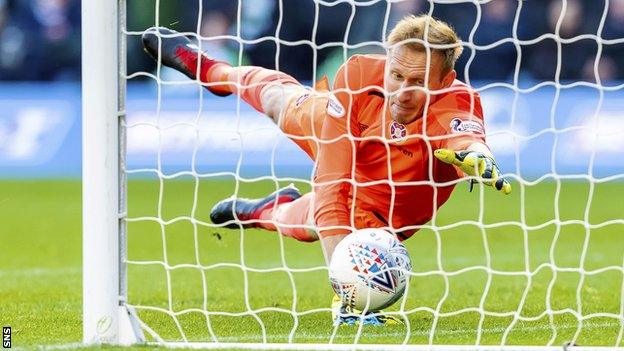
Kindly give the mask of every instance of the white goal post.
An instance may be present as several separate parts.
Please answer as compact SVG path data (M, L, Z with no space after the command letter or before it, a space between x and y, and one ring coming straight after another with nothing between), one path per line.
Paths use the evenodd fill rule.
M87 345L98 344L129 345L146 343L147 339L143 332L150 327L139 319L133 308L127 305L127 278L126 271L127 239L126 235L127 215L127 181L125 172L126 142L125 108L126 90L126 39L125 32L126 0L82 0L82 124L83 260L83 343ZM303 350L479 350L485 351L504 350L624 350L624 348L606 347L550 346L412 345L278 343L210 342L171 342L157 339L157 344L173 348L212 349Z
M125 80L120 78L125 71L125 60L124 39L119 29L123 28L125 19L125 0L102 1L89 0L82 2L82 80L83 176L83 343L130 344L143 341L142 333L124 302L126 282L121 273L124 269L123 258L125 243L123 237L124 230L123 213L125 209L125 179L120 169L120 163L123 158L123 128L119 127L124 118Z

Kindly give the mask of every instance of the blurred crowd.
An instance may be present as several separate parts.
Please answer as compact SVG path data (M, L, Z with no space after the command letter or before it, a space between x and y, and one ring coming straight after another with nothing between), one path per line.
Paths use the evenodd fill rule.
M395 23L407 14L428 13L433 5L433 15L451 24L461 36L465 50L456 68L460 78L514 82L514 78L539 80L582 80L590 82L624 80L624 0L609 0L608 11L605 15L605 0L494 0L478 5L472 1L443 4L423 0L387 1L354 0L349 2L301 0L127 0L128 72L154 71L154 63L141 51L140 32L156 24L185 32L200 33L202 47L213 56L237 64L250 64L279 69L303 81L310 81L324 73L331 74L352 53L383 53L382 39ZM0 80L80 80L80 0L0 0Z
M0 80L75 80L80 79L80 1L74 0L0 0Z

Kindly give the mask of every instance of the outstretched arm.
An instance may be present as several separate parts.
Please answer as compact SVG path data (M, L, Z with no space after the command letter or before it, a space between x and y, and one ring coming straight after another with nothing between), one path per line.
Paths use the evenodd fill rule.
M318 150L317 163L315 179L315 223L320 228L319 235L327 265L329 263L333 252L336 246L344 237L352 232L351 210L348 204L352 186L351 182L353 178L352 169L358 142L351 137L350 127L354 122L353 96L349 93L358 87L359 72L356 60L352 58L340 68L336 75L332 94L329 98L327 104L327 114L324 120ZM350 83L349 78L357 80Z
M325 118L319 142L314 188L315 193L314 208L314 214L315 222L318 228L326 260L328 264L335 247L339 241L352 231L351 212L348 204L351 191L352 167L352 157L356 143L348 135L346 123L346 114L342 116L333 116L329 114Z
M336 247L348 234L338 234L330 236L325 236L320 238L321 245L326 263L329 266L333 252L334 252Z
M435 121L432 125L431 135L444 136L444 138L434 141L434 156L442 162L454 165L465 174L478 178L471 180L471 190L474 182L479 181L496 189L506 194L511 193L511 185L503 178L492 153L486 143L485 136L485 129L480 99L477 93L466 87L465 90L447 96L438 102L432 112L435 117Z

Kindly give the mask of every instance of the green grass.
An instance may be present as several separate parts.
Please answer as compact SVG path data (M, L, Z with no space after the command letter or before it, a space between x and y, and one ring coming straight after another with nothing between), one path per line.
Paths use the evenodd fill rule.
M439 230L423 229L407 242L415 272L402 306L409 319L408 326L365 327L358 341L365 343L432 343L473 344L500 344L506 334L505 344L562 344L573 339L580 345L615 345L622 326L616 318L598 316L584 320L581 327L573 311L585 316L597 313L621 314L624 249L624 224L604 222L624 218L624 183L589 184L581 182L544 182L522 188L516 183L513 194L505 197L485 188L482 208L479 189L469 194L462 183L434 221ZM129 302L134 305L158 307L169 313L139 309L139 316L162 337L169 340L205 340L256 342L287 342L291 331L295 342L327 343L335 332L333 342L348 343L356 342L357 328L343 327L333 331L328 311L304 312L328 307L332 294L318 243L302 243L279 237L276 233L254 230L227 230L203 225L214 202L235 193L235 181L194 180L190 178L159 182L155 180L132 180L129 186L129 260L166 262L175 268L166 270L162 264L129 265ZM0 181L0 324L13 326L13 346L56 345L81 341L81 187L79 181ZM239 195L248 197L259 196L276 189L274 182L239 183ZM548 305L557 312L552 319L542 316ZM512 322L514 312L534 320ZM585 217L591 225L603 225L588 230L583 224ZM480 308L499 315L480 315ZM573 270L581 267L590 274L583 275ZM583 303L577 307L577 289ZM439 271L452 272L446 278ZM439 319L430 310L439 311ZM207 319L204 311L213 313ZM429 333L435 323L435 334Z

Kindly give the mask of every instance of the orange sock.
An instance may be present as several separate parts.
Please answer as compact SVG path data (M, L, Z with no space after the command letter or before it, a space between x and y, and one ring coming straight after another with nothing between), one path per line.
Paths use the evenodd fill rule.
M232 67L226 64L215 64L204 72L202 72L203 82L212 83L223 82L224 84L210 86L211 90L233 93L239 95L242 99L259 112L264 113L260 97L262 90L269 85L277 85L287 83L300 84L296 79L284 73L255 66L248 66Z
M307 193L300 198L292 202L280 204L275 208L270 208L261 213L260 220L271 221L273 223L264 223L260 225L263 229L274 231L278 230L283 236L294 238L296 240L309 242L319 240L315 230L304 227L315 222L311 219L310 206L312 206L313 193Z

